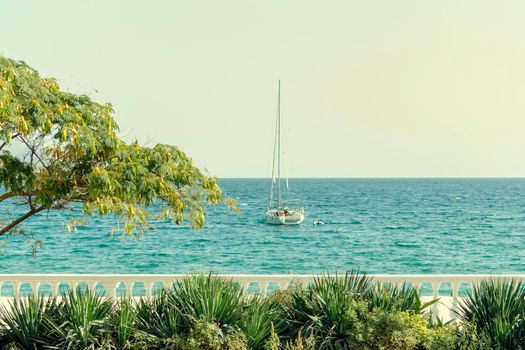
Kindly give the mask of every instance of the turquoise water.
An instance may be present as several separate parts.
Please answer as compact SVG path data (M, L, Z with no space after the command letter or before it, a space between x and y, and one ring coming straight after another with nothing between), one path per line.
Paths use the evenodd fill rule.
M236 198L242 214L237 216L223 207L211 207L206 229L193 230L186 226L177 227L168 222L157 224L157 230L148 232L143 239L121 241L117 238L110 240L110 231L115 222L111 217L94 217L76 234L67 234L63 226L72 213L44 213L31 219L24 227L27 233L43 240L44 246L33 260L29 243L22 237L3 238L0 273L175 273L199 271L213 271L221 273L307 273L341 270L358 267L372 273L524 273L525 266L525 179L302 179L289 181L294 196L302 200L306 213L305 223L300 226L270 226L263 223L269 189L269 180L250 179L246 180L223 180L221 184L227 195ZM23 210L12 203L7 209L3 203L1 215ZM315 227L311 222L319 218L327 224Z

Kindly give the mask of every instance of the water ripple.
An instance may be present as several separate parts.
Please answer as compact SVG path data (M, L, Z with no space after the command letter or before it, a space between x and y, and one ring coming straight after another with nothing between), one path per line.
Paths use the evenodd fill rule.
M525 196L525 179L385 179L349 180L341 179L305 180L290 180L293 196L302 199L307 216L305 223L297 227L267 226L263 217L267 202L268 180L222 180L225 196L237 198L242 212L240 217L222 207L211 207L207 227L196 231L185 225L177 227L168 222L156 222L157 229L146 234L144 238L119 240L109 238L116 221L110 217L94 217L76 234L65 234L65 223L73 218L71 213L51 213L32 218L25 226L27 232L42 240L45 246L36 260L31 258L30 240L21 236L0 239L8 244L3 249L1 273L174 273L204 271L227 273L311 273L360 267L372 273L517 273L525 270L525 211L522 201ZM312 225L317 218L323 220L326 225ZM14 205L5 212L15 212L19 208Z

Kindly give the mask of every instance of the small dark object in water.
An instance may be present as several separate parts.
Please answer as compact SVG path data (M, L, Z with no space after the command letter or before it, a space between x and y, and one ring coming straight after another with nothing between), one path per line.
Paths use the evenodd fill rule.
M315 221L314 220L313 225L324 225L325 223L319 219Z

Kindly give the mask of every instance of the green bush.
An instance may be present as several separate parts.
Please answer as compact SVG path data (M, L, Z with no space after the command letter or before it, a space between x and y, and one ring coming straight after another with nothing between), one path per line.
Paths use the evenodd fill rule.
M410 311L416 314L424 313L427 308L438 302L439 299L434 299L426 303L422 303L420 295L417 289L410 285L402 284L400 287L395 285L381 283L376 285L372 292L367 295L371 308L378 308L386 310Z
M428 323L420 315L407 311L402 311L378 309L374 309L371 314L367 324L368 328L366 334L366 347L372 349L421 349L436 350L455 349L457 337L456 334L456 328L452 326L445 326L432 328L428 327Z
M138 302L134 303L134 310L136 319L135 334L136 342L148 342L151 346L155 345L160 346L169 340L175 338L182 330L183 326L182 318L180 314L180 310L175 307L170 301L171 291L164 290L158 296L151 300L140 299Z
M42 338L44 338L47 332L46 321L46 311L55 305L55 299L50 299L46 302L42 297L41 298L31 296L26 299L16 299L11 302L8 307L2 305L0 308L0 331L2 335L2 343L8 343L15 344L19 347L25 349L37 349Z
M117 303L111 324L114 328L114 332L113 337L120 348L129 348L134 335L134 332L137 327L137 318L134 306L132 300L127 298L123 298Z
M57 346L58 348L77 349L82 349L97 348L108 342L110 337L110 331L108 326L114 309L114 304L110 299L100 296L96 293L89 291L83 291L78 289L75 291L70 291L55 308L52 308L53 312L49 312L45 318L46 323L49 330L49 339L46 344Z
M256 350L263 348L266 342L270 337L272 332L276 327L280 330L283 324L279 312L268 298L256 297L250 299L248 305L245 310L241 327L242 330L246 336L249 347Z
M288 340L283 343L273 328L272 327L271 335L265 345L264 349L267 350L316 350L317 346L315 338L312 333L304 339L300 331L295 340Z
M373 290L373 285L370 279L364 274L350 272L341 277L336 275L327 275L315 278L310 288L304 289L300 288L292 291L292 299L288 309L289 327L288 337L296 337L301 331L304 335L313 333L318 340L320 349L335 347L347 347L351 344L361 342L363 335L363 320L368 313L368 303L363 299Z
M243 317L243 313L246 307L246 299L242 287L237 284L212 275L205 275L201 274L188 276L184 278L175 285L174 290L167 291L167 302L172 304L180 313L183 323L187 327L192 327L198 320L203 319L210 323L215 323L221 326L237 326L241 324Z
M525 286L522 282L513 279L507 280L491 280L482 281L479 285L473 286L472 292L464 302L460 306L459 311L459 315L462 320L473 325L478 333L484 335L489 338L494 348L505 349L521 349L525 347Z
M475 287L472 294L461 307L460 315L463 321L459 325L445 324L424 313L429 304L422 304L417 290L409 286L375 285L366 275L354 272L342 276L328 275L315 279L310 287L299 286L264 297L247 295L239 285L212 275L197 275L186 277L151 300L123 298L117 301L99 296L92 292L79 290L70 293L61 300L30 297L13 301L10 306L0 308L0 349L116 349L229 350L315 350L319 349L438 350L453 350L523 349L525 344L524 334L525 296L522 284L516 281L486 281Z
M468 322L464 322L457 330L457 340L456 349L461 350L488 350L498 348L497 346L493 346L489 336L483 331L478 331L474 325Z
M211 323L204 319L199 319L191 329L186 339L181 344L181 349L186 350L246 350L248 347L245 335L239 330L229 326L221 327L215 323Z

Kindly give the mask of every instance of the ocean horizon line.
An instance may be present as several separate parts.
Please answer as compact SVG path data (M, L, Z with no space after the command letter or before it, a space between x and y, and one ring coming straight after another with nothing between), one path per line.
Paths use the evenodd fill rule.
M428 180L467 180L471 179L478 180L492 180L519 179L525 179L525 175L523 176L470 176L433 177L413 177L409 176L403 177L357 177L289 177L288 180L373 180L377 179L382 180ZM270 180L270 177L216 177L220 180Z

